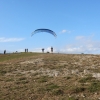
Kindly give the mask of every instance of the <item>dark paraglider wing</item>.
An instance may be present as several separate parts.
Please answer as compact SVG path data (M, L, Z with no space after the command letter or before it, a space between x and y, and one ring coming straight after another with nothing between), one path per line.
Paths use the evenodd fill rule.
M51 34L56 37L57 36L55 32L49 29L37 29L33 32L32 32L31 36L32 36L37 33L42 32L46 32Z

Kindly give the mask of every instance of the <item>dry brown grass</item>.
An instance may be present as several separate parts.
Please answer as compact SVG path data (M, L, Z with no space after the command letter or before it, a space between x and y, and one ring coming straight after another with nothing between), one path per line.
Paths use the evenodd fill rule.
M43 54L25 53L27 54L13 55L11 54L9 58L8 55L0 55L0 60L3 56L3 60L1 60L0 65L0 100L99 100L100 98L100 74L99 76L100 70L100 56L98 55L81 55L61 54ZM6 59L6 58L6 57L10 59Z

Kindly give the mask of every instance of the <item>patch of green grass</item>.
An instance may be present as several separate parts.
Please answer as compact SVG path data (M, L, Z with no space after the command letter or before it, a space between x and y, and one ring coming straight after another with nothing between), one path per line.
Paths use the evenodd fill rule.
M26 84L30 82L27 80L24 80L15 82L17 84Z
M18 81L26 80L28 78L24 77L22 77L18 79L20 80Z
M5 75L7 72L8 71L0 70L0 75Z
M41 86L38 87L36 91L37 93L42 94L47 93L51 95L57 95L55 96L59 95L63 95L64 94L63 90L59 88L59 86L53 83L48 83L50 84L46 84L41 87Z
M69 97L68 100L80 100L73 97Z
M93 75L88 75L88 76L81 79L80 78L79 82L82 83L90 82L96 79L93 77L91 76Z
M18 80L14 83L19 84L24 84L29 83L29 82L26 77L22 77L18 78Z
M50 83L46 85L46 90L49 91L56 89L60 88L59 87L59 86L53 83Z
M36 92L40 94L44 94L46 91L47 90L43 87L39 87Z
M95 82L91 83L91 84L88 89L90 91L88 92L93 92L100 91L100 82Z
M5 81L7 82L11 82L15 80L12 78L10 78Z
M63 95L64 93L64 91L60 89L57 89L53 91L52 94L53 95Z
M86 91L85 90L85 88L83 87L76 87L72 89L71 92L74 93L78 93Z
M38 82L42 83L40 82L44 83L42 82L47 82L49 78L48 76L43 76L39 78L38 81Z
M22 58L25 57L29 57L37 55L39 55L39 53L32 53L28 52L30 53L19 53L15 54L15 53L10 54L0 55L0 62L9 60Z

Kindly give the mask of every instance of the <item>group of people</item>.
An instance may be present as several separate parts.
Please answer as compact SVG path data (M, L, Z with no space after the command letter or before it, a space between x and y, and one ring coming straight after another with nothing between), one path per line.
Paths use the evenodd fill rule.
M53 53L53 47L51 47L51 53ZM44 53L44 48L42 48L42 52ZM49 53L49 52L48 51L48 53Z
M51 53L53 53L53 47L51 47ZM44 53L44 48L42 48L42 52ZM25 49L25 52L28 52L28 49ZM6 54L6 50L4 50L4 54ZM48 51L48 53L49 53L49 52Z
M28 52L28 49L25 49L25 52Z

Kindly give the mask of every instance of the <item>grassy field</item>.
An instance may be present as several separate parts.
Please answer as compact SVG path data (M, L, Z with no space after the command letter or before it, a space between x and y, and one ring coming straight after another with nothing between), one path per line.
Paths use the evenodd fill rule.
M48 54L36 53L20 53L16 54L12 54L0 55L0 100L100 100L100 55L86 55L82 54L78 55L70 54L52 54L46 53Z

